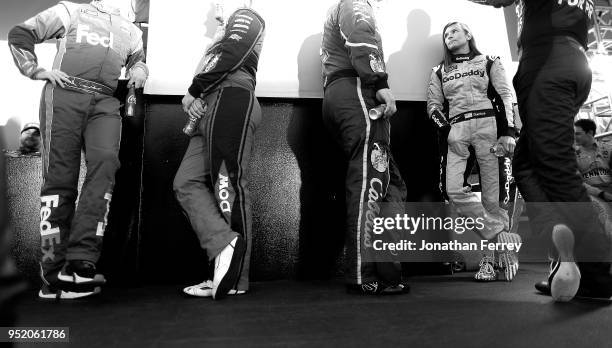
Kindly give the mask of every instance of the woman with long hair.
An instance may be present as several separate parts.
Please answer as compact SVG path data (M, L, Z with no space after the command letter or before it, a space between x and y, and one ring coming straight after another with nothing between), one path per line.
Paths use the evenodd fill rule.
M509 220L507 212L499 206L499 156L513 153L515 143L512 104L513 96L503 66L498 58L483 55L477 47L474 37L467 25L459 22L450 22L443 29L444 61L433 69L429 85L427 107L429 115L440 128L440 133L446 141L446 163L442 162L447 175L442 178L448 198L459 214L481 222L474 231L483 238L507 246L511 243L520 243L520 236L509 233ZM499 276L509 281L513 279L518 268L518 260L514 252L507 249L496 253L487 252L480 262L480 269L475 276L477 281L495 281ZM480 169L481 199L464 184L464 174L472 146Z

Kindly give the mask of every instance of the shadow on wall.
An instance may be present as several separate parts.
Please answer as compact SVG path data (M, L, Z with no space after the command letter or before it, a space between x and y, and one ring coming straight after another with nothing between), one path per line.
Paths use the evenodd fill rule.
M407 202L435 201L440 198L436 196L438 181L438 159L436 135L435 130L427 115L425 102L409 101L401 101L397 103L398 111L391 120L392 127L391 131L392 151L408 190ZM387 65L389 73L389 81L391 89L396 85L401 84L405 81L423 81L423 91L427 90L432 68L441 61L443 55L441 34L431 35L431 18L424 10L411 10L406 19L406 28L407 36L401 50L390 55Z
M318 82L318 86L322 89L323 84L322 69L320 58L320 50L322 38L322 33L320 32L306 38L300 48L297 59L298 71L298 82L299 80L298 94L300 98L310 98L315 96L308 92L309 87L315 82ZM312 77L314 76L318 77L318 79Z
M341 151L325 131L322 120L322 99L295 99L287 134L287 141L298 163L301 182L299 194L300 203L299 246L297 268L297 277L304 279L324 279L334 276L337 272L337 260L342 251L344 236L345 197L344 190L344 174L346 170ZM301 46L297 60L300 97L303 93L307 83L312 80L312 76L322 76L319 55L322 33L318 33L308 37ZM321 77L320 83L321 89L323 85Z
M21 124L18 119L13 117L14 118L10 118L4 126L0 126L0 132L5 139L5 143L2 149L11 150L15 150L19 148L20 144L20 138Z
M389 83L392 90L394 86L402 85L407 81L424 81L423 90L426 91L432 67L440 62L443 56L442 43L442 39L440 34L431 36L431 18L424 10L413 10L408 15L406 21L407 25L406 28L407 36L401 50L390 55L388 61L387 66L389 73ZM413 100L416 98L409 98Z

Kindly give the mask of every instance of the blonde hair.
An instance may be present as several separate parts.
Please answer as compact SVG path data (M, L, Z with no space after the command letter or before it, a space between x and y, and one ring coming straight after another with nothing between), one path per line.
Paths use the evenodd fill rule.
M469 28L466 24L459 22L451 22L446 24L442 32L442 39L444 54L444 60L443 62L445 71L453 63L452 59L453 55L451 51L448 48L445 41L444 36L445 33L448 28L453 25L458 25L464 32L472 37L468 40L468 44L471 52L476 55L480 55L482 54L477 47L476 42L474 36Z

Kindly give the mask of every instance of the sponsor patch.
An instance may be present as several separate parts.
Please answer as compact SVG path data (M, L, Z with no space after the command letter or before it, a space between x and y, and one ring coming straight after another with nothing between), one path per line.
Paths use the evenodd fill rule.
M238 41L242 40L242 36L241 36L237 34L234 34L230 35L228 39L234 40L240 42Z
M203 70L203 73L206 73L214 69L218 62L220 58L220 54L215 54L210 56L207 59L207 61Z
M89 16L96 17L98 16L98 13L95 11L90 10L86 9L81 9L80 12L84 14Z
M372 70L373 71L379 73L385 72L385 68L384 63L377 55L371 53L369 56L370 60L370 66Z
M371 153L371 162L374 169L381 173L387 172L389 161L387 152L385 148L380 146L378 143L374 143L372 152Z

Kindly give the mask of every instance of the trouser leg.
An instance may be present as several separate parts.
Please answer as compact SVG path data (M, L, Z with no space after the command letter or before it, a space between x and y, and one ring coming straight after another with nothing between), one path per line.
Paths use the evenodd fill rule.
M577 170L576 156L573 147L573 121L580 107L588 95L591 82L591 74L584 53L575 48L555 43L544 64L536 59L534 65L530 59L523 60L514 81L524 127L517 146L514 164L515 174L519 189L528 204L527 211L534 231L550 234L554 225L561 223L567 224L574 232L577 258L593 260L598 258L609 259L609 246L604 240L590 201Z
M57 275L64 264L68 242L71 233L70 228L74 212L80 166L82 142L82 128L92 96L85 94L54 88L48 83L43 90L40 112L40 119L42 143L41 147L43 180L41 191L41 220L40 224L41 244L41 276L46 283L56 283Z
M390 180L389 169L391 156L389 144L389 121L384 118L373 121L368 118L368 109L376 105L375 92L361 87L359 78L347 78L337 80L326 88L323 107L324 123L341 146L348 163L346 179L347 223L346 246L346 278L348 283L359 284L379 280L377 269L384 266L370 261L373 239L373 218L380 216L380 204L385 199Z
M509 222L508 215L500 206L500 200L499 159L495 154L490 151L491 147L497 143L497 132L496 119L493 117L471 120L475 127L472 137L472 141L479 167L481 190L481 200L482 206L489 215L491 220L495 220L495 225L499 226L501 223L502 227L498 232L509 229Z
M70 260L86 260L96 263L99 258L111 200L116 173L120 165L118 156L120 144L121 130L121 120L119 114L119 102L116 98L102 95L96 95L90 107L83 134L87 173L82 187L78 205L71 227L71 233L66 258Z
M254 132L261 119L261 110L253 94L247 90L236 88L226 88L207 96L208 111L201 121L200 128L202 135L193 136L174 180L174 188L177 199L187 215L203 249L207 251L208 256L212 260L240 233L245 239L247 246L237 289L247 291L251 243L251 235L252 217L250 196L247 185L248 181L248 164L252 148Z
M249 167L254 138L254 133L261 120L261 110L258 102L253 93L245 89L229 87L222 89L214 114L210 121L210 142L211 172L215 195L224 217L230 225L232 230L243 236L246 242L246 250L242 263L238 283L238 290L248 289L248 284L252 243L252 216L251 199L248 185Z
M467 217L477 219L481 219L485 227L481 230L476 231L486 239L493 239L497 234L503 230L504 226L503 222L498 218L487 212L477 195L464 187L464 175L468 158L470 156L469 145L473 142L474 134L478 135L477 131L478 127L477 119L457 123L453 125L448 137L448 149L446 173L447 192L450 200L456 208L458 213ZM475 142L474 146L481 173L481 180L483 195L486 194L485 187L491 188L490 174L483 177L484 173L480 157L483 155L483 150L477 148L476 143L479 143L483 148L485 140L480 140ZM498 194L498 187L494 187L494 193ZM495 164L495 175L498 175L497 168L497 164ZM492 144L485 148L487 152ZM486 170L491 168L485 164ZM497 186L497 179L495 179L495 186ZM497 201L497 195L494 200Z

